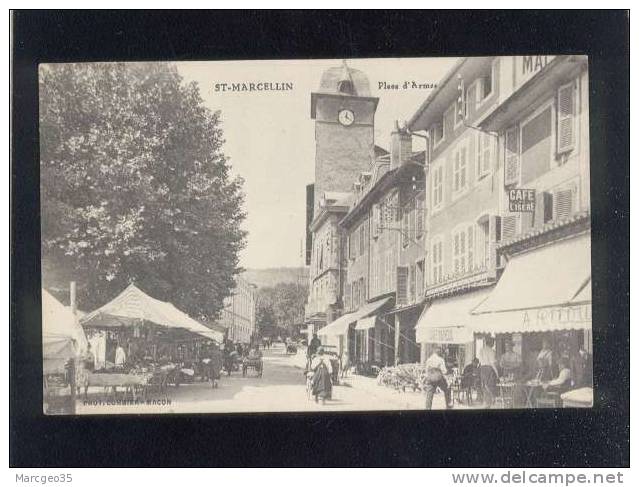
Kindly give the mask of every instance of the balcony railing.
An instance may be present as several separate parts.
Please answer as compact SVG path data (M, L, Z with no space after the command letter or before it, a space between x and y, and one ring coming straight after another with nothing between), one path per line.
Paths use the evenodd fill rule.
M484 263L476 265L462 272L453 273L445 275L440 279L435 282L431 282L427 283L425 293L426 297L435 295L448 293L467 288L473 287L477 284L495 281L497 276L496 271L496 258L495 245L493 242L490 246L489 258Z

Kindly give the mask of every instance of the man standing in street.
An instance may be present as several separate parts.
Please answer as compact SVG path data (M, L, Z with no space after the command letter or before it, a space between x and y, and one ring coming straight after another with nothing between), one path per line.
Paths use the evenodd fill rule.
M447 371L444 359L442 357L442 353L441 348L437 347L431 356L426 360L427 376L425 386L426 399L425 408L428 410L432 409L432 402L435 391L438 387L444 392L447 409L451 409L453 406L451 398L451 393L446 380L444 376Z
M498 375L495 351L493 348L494 340L490 335L485 338L484 344L479 353L480 371L480 375L484 402L486 407L489 408L493 405L496 392L496 387Z

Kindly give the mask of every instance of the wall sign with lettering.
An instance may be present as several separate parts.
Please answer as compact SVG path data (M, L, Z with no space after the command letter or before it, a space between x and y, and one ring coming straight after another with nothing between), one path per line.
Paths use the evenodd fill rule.
M515 87L519 87L523 83L532 77L540 71L550 62L555 58L555 56L541 55L536 55L534 56L520 56L516 57L515 68Z
M513 189L508 191L509 212L534 212L536 203L536 193L534 189L523 189Z

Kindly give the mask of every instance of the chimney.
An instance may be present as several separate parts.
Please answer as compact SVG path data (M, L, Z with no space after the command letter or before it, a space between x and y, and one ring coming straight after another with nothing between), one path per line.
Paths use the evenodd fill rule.
M400 128L399 123L395 120L395 127L391 135L391 169L394 169L409 161L412 156L412 139L405 126Z

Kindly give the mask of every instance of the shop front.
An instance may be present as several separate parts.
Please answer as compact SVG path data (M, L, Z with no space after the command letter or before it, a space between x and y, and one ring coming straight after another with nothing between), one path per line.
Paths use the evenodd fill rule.
M318 336L329 351L335 351L342 359L342 367L356 366L360 370L366 364L375 363L379 347L376 346L378 332L384 326L377 317L391 304L392 298L384 298L361 306L357 311L343 315L325 327L318 331Z
M495 337L496 357L503 355L505 347L512 345L513 352L521 358L516 379L530 387L546 385L565 377L559 388L562 392L592 386L592 314L590 252L590 235L587 234L553 243L512 257L498 283L488 297L473 310L472 328L479 340L489 336ZM534 401L527 400L526 406L535 406Z
M437 299L425 308L417 323L415 330L417 341L421 346L421 360L423 364L436 348L441 348L448 370L462 372L465 366L469 364L475 356L474 337L471 324L473 317L470 312L486 298L492 289L481 288L476 290L449 297Z

